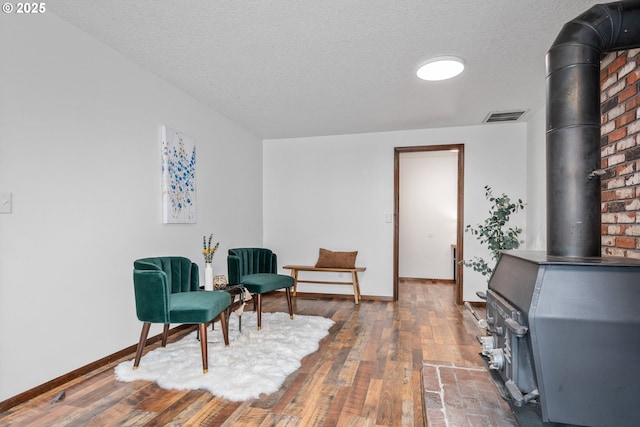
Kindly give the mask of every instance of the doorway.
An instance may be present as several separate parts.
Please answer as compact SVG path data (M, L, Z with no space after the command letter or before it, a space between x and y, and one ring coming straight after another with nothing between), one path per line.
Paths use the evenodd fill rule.
M394 147L394 259L393 263L394 279L393 299L397 301L399 293L398 285L402 267L404 274L428 274L443 275L455 282L455 299L458 304L462 304L463 277L461 268L458 261L463 259L463 237L464 163L464 144L459 144L443 145L404 147ZM440 206L428 199L425 206L419 207L425 200L404 200L411 197L413 187L419 187L420 183L415 183L410 186L402 186L401 177L408 179L417 172L421 180L427 179L432 185L425 185L425 192L430 186L438 199L439 183L446 179L455 195L447 194L447 199L452 199L447 212L436 212ZM410 208L417 212L423 208L424 227L417 222L412 223ZM430 274L421 269L420 256L435 263ZM427 227L436 225L436 221L445 221L431 232ZM421 247L418 254L410 254L416 247ZM407 193L401 201L401 190ZM442 167L447 167L452 170L438 170ZM423 262L424 267L428 268L428 262ZM445 274L441 271L443 267L447 269ZM429 164L439 166L429 168ZM411 228L407 234L407 225ZM449 233L443 232L449 227ZM450 227L445 223L452 223Z

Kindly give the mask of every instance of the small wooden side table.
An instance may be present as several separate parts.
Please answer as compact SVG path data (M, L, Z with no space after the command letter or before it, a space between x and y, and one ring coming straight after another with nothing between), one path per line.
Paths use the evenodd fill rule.
M234 311L243 306L245 302L245 292L246 288L241 284L237 284L233 285L228 285L218 290L224 291L230 294L232 302L226 311L227 321L229 321L231 311ZM241 333L242 323L242 313L238 314L239 320L239 330ZM236 296L238 297L236 302Z
M229 324L231 312L236 310L241 307L242 307L245 302L245 287L239 283L235 285L228 285L216 291L224 291L230 294L231 298L231 304L227 308L225 312L227 319L227 325ZM238 314L239 320L239 330L241 333L242 323L242 318L241 314L242 313ZM212 330L214 330L214 324L215 319L211 320ZM200 286L200 290L204 292L204 286ZM199 334L199 329L197 332L197 338L199 341ZM238 297L236 302L236 296Z

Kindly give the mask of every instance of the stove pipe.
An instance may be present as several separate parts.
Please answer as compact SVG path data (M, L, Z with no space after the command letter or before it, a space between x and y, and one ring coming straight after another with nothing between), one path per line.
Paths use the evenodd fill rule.
M604 52L640 47L640 0L635 0L596 5L564 25L546 56L547 126L546 132L547 190L547 254L556 256L579 257L600 257L601 251L600 122L600 59Z

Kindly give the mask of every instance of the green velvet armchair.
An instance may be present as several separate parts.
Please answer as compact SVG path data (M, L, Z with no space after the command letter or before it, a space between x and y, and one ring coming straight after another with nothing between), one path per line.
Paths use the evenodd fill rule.
M294 281L292 277L287 275L277 274L277 255L270 250L262 248L237 248L228 250L228 272L230 284L241 284L245 286L249 292L255 295L254 306L257 313L257 326L259 331L261 328L262 300L261 296L266 293L281 289L285 289L290 317L293 320L293 308L291 294L291 289L294 285Z
M226 316L226 309L231 303L231 298L229 294L223 291L200 291L198 266L186 257L160 257L139 259L134 262L134 271L133 275L137 318L144 323L138 345L133 368L137 370L146 342L151 323L161 323L165 325L162 336L162 346L166 347L170 323L183 324L199 324L203 369L206 374L208 370L208 361L206 325L219 315L225 344L229 345L228 334L228 326Z

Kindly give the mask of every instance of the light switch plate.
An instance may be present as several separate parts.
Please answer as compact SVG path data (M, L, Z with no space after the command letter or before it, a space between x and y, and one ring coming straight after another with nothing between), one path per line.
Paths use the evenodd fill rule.
M1 192L0 195L0 213L10 213L12 212L12 208L11 193Z

